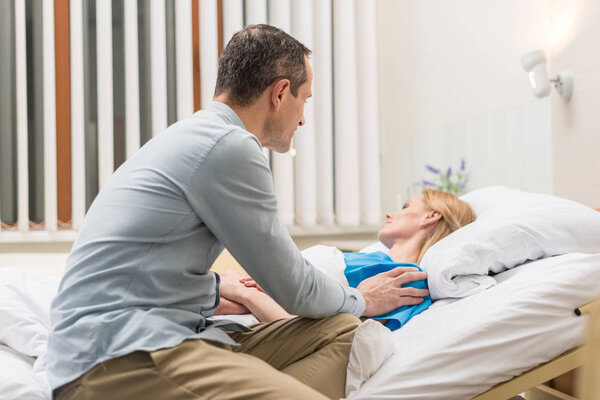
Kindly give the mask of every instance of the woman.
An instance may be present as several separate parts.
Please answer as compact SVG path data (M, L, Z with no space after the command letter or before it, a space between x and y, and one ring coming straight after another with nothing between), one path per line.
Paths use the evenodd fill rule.
M378 238L389 250L389 256L381 252L371 253L345 253L344 257L346 264L345 274L350 286L358 287L361 281L371 276L394 269L399 266L411 266L420 271L418 266L427 250L434 244L456 230L474 221L477 216L469 204L446 192L428 189L406 202L401 211L386 214L386 222L379 232ZM293 317L284 310L273 300L248 276L242 277L232 270L221 273L221 304L214 314L243 314L251 312L260 322L268 322L283 318ZM425 301L420 297L426 288L425 280L408 284L415 287L413 305L404 306L376 319L387 320L387 326L391 329L397 329L410 318L427 308L432 303L428 296Z

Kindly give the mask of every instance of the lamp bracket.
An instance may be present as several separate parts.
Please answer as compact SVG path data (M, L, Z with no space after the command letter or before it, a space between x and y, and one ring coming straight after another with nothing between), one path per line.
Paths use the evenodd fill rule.
M573 87L573 78L571 72L567 71L562 71L564 72L559 73L556 78L549 80L554 86L556 90L559 94L565 101L569 101L572 95Z

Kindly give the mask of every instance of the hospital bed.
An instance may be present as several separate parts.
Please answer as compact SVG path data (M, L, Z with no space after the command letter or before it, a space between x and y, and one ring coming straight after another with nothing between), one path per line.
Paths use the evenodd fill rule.
M597 248L600 243L597 214L590 209L577 209L575 205L550 196L520 194L503 188L491 188L464 198L473 205L486 230L465 228L453 235L461 240L450 240L434 261L442 263L455 257L453 246L480 241L474 246L461 248L469 255L456 258L460 265L484 254L493 255L490 264L502 259L504 266L493 265L495 285L465 298L439 300L428 310L415 318L394 334L394 354L359 389L351 399L462 399L475 398L479 400L508 399L526 391L528 399L538 400L573 399L540 384L582 365L589 358L588 364L596 362L599 354L582 346L587 312L596 304L600 291L600 260ZM421 265L430 275L431 295L442 286L450 294L455 288L442 281L431 287L440 276L447 275L448 271L432 271L424 258ZM568 243L581 245L589 238L587 250L595 255L568 254ZM523 211L513 215L501 206L503 202ZM588 389L600 384L600 375L596 373ZM500 241L507 241L509 246L493 248ZM584 312L583 316L576 316L574 309ZM595 394L587 399L600 399L600 394ZM505 228L495 230L495 226L504 224ZM519 262L519 257L534 261ZM450 275L458 273L460 268L455 268ZM489 202L488 193L495 198ZM469 284L462 288L469 292ZM586 225L592 219L595 223ZM511 246L522 248L512 250Z
M596 372L584 373L584 388L590 392L597 390L598 379L588 377L598 376L599 316L595 310L593 320L588 321L589 311L597 309L595 300L600 294L600 252L594 254L570 253L527 262L495 275L495 285L468 297L437 300L430 309L415 318L374 347L367 335L355 344L356 356L349 367L353 380L347 389L347 399L454 399L501 400L528 391L530 395L538 390L535 399L571 399L535 389L541 383L579 366L596 364ZM20 269L0 269L0 339L7 337L2 330L7 310L3 309L10 302L26 322L22 326L30 325L30 331L23 333L12 332L10 343L0 344L0 399L48 399L50 394L45 378L43 341L47 339L49 321L47 313L64 261L64 255L6 255L0 255L0 267L20 267ZM241 269L226 252L212 268L217 271L229 268ZM583 346L586 326L595 327L594 339ZM372 357L379 351L381 355L374 366ZM585 399L600 399L595 392ZM575 308L582 310L582 317L575 314ZM56 264L56 269L48 268L48 263ZM371 360L361 357L369 352Z

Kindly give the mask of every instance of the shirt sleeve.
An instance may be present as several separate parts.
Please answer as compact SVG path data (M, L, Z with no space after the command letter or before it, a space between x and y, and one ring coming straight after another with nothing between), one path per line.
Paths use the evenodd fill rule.
M345 312L360 316L365 310L365 300L358 290L340 285L315 268L303 257L277 213L277 203L273 188L272 176L257 139L250 134L234 131L220 139L200 165L188 190L187 196L194 210L207 227L263 289L289 313L312 318L319 318Z

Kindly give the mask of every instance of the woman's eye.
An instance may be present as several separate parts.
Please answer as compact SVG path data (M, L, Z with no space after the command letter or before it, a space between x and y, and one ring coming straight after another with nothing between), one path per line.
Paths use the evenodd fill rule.
M403 207L402 208L404 209L408 207L408 203L404 203Z

